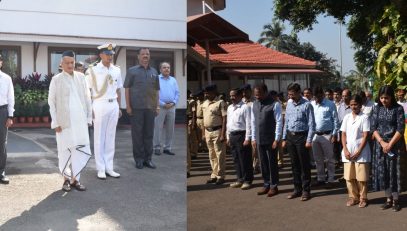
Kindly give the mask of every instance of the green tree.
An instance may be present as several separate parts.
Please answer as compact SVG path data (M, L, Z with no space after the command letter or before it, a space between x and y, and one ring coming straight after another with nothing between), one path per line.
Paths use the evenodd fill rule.
M379 86L382 82L389 84L407 87L406 79L407 65L405 69L407 42L406 38L407 18L407 4L402 0L343 0L339 1L333 0L275 0L275 15L282 20L287 20L292 24L295 31L306 29L311 30L313 25L317 22L317 16L322 15L332 16L338 20L343 22L346 17L351 17L347 25L348 35L352 40L357 51L355 55L355 60L358 64L367 66L371 68L375 65L375 73L377 76L375 86Z
M266 24L263 28L264 30L261 34L261 38L257 41L267 47L272 48L278 51L316 62L317 64L316 68L325 72L321 74L311 74L311 86L319 85L331 88L337 86L340 81L340 77L336 69L336 60L328 57L326 54L316 50L315 46L308 42L301 43L296 33L287 34L284 32L285 28L283 23L277 19L273 19L271 23Z

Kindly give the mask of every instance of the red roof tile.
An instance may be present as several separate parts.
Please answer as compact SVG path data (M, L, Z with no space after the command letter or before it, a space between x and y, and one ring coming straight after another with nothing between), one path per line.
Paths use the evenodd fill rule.
M302 67L304 66L315 67L316 63L313 61L306 60L292 55L287 54L265 47L258 43L247 41L248 42L227 43L219 44L217 45L225 51L225 52L213 54L210 54L210 60L214 62L229 64L255 64L259 65L260 64L277 66L281 65L282 67L286 66L290 66L295 67L295 66ZM205 49L197 44L195 44L192 48L202 56L205 57Z

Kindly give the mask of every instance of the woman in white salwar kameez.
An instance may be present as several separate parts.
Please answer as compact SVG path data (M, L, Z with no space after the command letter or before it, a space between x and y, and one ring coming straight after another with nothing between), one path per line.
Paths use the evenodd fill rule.
M48 101L50 106L50 112L52 120L51 124L51 128L55 129L56 133L57 146L58 150L59 168L61 173L64 177L64 182L62 190L66 191L70 191L72 187L80 191L85 191L86 187L80 183L80 174L88 162L91 156L88 127L92 119L90 97L83 74L73 71L74 65L74 53L71 51L65 51L62 56L62 64L63 72L53 77L50 85Z

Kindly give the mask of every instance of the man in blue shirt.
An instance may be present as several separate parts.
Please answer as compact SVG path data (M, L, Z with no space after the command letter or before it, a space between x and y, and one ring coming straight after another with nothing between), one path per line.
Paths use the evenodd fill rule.
M291 158L294 184L294 192L286 198L291 199L301 196L301 200L304 201L310 199L310 184L311 180L310 157L309 151L307 149L311 148L312 139L315 128L315 123L313 109L310 102L301 97L301 86L297 83L291 83L288 87L288 97L292 100L287 103L284 127L283 130L283 140L282 147L286 146Z
M336 140L337 135L339 127L339 123L338 118L336 107L334 103L328 99L324 98L324 93L322 87L315 87L314 92L315 101L312 102L314 112L316 129L315 130L315 134L312 145L313 153L316 164L317 172L317 182L314 186L320 186L325 185L325 171L324 160L327 159L328 183L327 187L332 187L332 183L334 182L335 172L335 159L333 151L333 144Z
M160 64L160 70L161 74L159 76L160 89L159 96L159 105L160 109L158 115L155 119L154 137L153 140L154 152L156 155L160 155L161 147L161 143L160 139L163 131L165 135L165 140L163 146L163 153L170 155L175 155L171 150L172 141L173 137L174 129L176 107L179 97L179 90L177 82L175 78L170 75L170 65L167 61Z

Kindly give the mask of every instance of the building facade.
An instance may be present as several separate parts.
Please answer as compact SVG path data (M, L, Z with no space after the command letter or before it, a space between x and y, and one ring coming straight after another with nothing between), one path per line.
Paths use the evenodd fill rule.
M58 68L63 50L71 49L77 53L76 61L82 61L86 66L95 61L98 56L97 46L108 42L117 44L115 58L115 65L121 66L123 82L128 68L137 64L137 49L144 47L150 48L151 54L151 65L158 69L159 62L168 61L172 67L172 75L176 77L180 90L180 99L177 108L182 115L185 110L186 103L186 0L152 0L148 1L136 0L66 0L60 1L38 0L34 1L24 0L2 0L0 4L0 14L2 18L0 22L0 52L5 59L3 70L13 77L29 75L34 72L45 74L58 73ZM124 97L122 97L121 108L126 108Z

